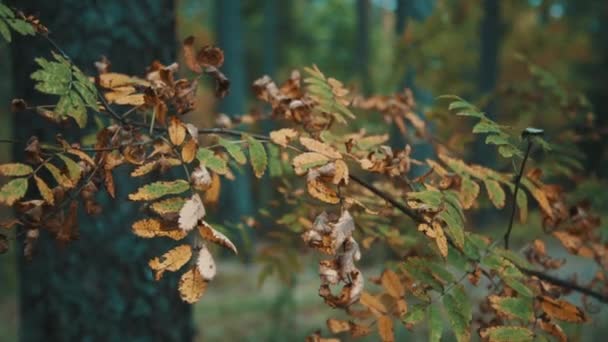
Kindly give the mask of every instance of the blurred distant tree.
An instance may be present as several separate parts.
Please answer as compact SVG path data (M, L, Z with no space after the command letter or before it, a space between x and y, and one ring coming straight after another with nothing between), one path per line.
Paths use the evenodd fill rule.
M154 282L151 272L145 268L148 259L166 248L166 241L157 241L151 244L142 243L129 232L132 218L138 214L136 207L129 203L118 203L103 195L98 198L103 207L103 214L93 217L84 214L79 217L80 237L67 248L60 248L43 233L32 260L20 259L20 301L21 315L20 340L26 341L187 341L193 338L190 306L182 302L175 292L176 279L161 283ZM53 36L84 70L94 73L93 63L105 54L112 62L111 70L142 75L154 58L160 58L163 63L169 64L175 60L176 43L174 35L174 22L173 1L150 0L144 3L109 0L102 3L91 0L62 0L60 5L53 1L19 0L14 4L27 13L40 14L43 21L53 29ZM29 76L36 68L34 57L49 56L50 45L42 39L17 39L13 47L13 96L26 98L34 104L44 104L50 98L34 91L33 82ZM24 140L34 134L41 139L53 140L55 132L47 122L24 113L15 117L15 137ZM117 195L122 197L133 189L133 183L117 175ZM22 155L24 146L16 144L15 155ZM72 140L78 136L67 136Z
M247 93L247 74L245 66L243 22L241 15L241 0L216 0L216 22L217 44L222 47L229 58L225 60L223 68L230 81L230 92L224 101L219 105L219 111L230 116L244 115ZM232 182L228 182L224 188L227 195L223 197L222 212L234 218L252 214L254 209L250 190L251 182L248 176L241 176Z
M370 22L372 15L372 9L370 0L357 0L356 3L357 23L356 40L357 43L355 60L357 69L360 75L361 88L364 93L368 94L372 88L369 66L370 60L370 32L371 26Z

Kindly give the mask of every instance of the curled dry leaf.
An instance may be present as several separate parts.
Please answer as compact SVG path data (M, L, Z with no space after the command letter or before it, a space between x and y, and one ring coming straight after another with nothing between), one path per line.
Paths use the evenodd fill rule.
M169 124L168 131L170 140L173 145L177 146L181 145L184 141L186 137L186 128L179 118L172 116Z
M215 277L216 273L216 266L212 256L207 247L203 244L201 249L199 251L197 262L197 268L201 275L204 280L209 281Z
M198 194L194 194L190 199L186 201L184 205L181 209L179 213L179 217L178 221L179 225L179 228L187 232L193 229L198 223L198 221L204 217L206 212L204 206L200 197Z
M185 244L176 247L170 250L159 258L159 257L154 258L149 261L149 267L155 271L155 279L159 281L162 277L165 271L172 271L174 272L178 270L190 260L192 256L192 250L190 246Z
M195 189L202 191L204 191L210 188L212 184L212 178L206 167L202 166L199 166L192 172L191 177L191 181Z
M225 235L212 228L207 222L203 221L199 226L199 232L202 237L206 240L217 244L230 250L236 254L238 254L237 248L235 246Z
M194 41L194 36L189 36L184 40L182 45L183 49L184 60L187 67L192 71L196 73L202 73L202 69L196 59L196 54L193 47Z
M334 148L320 141L313 139L305 137L300 137L300 143L310 151L318 153L323 155L329 158L336 159L341 159L342 155Z
M333 179L332 180L333 184L338 185L342 184L344 185L348 185L349 177L349 170L347 164L342 160L336 160L334 163L335 166Z
M182 275L179 282L179 291L181 299L186 302L190 304L196 303L203 295L206 289L207 285L207 281L205 281L196 267L193 267Z
M350 325L348 321L341 320L335 319L329 319L326 321L328 329L334 334L350 331Z
M298 132L296 130L289 128L285 128L270 132L270 138L272 142L279 145L283 147L287 147L287 146L291 140L292 140L298 136Z
M209 66L218 68L222 66L224 61L224 56L223 52L220 48L212 46L207 45L200 49L196 57L198 64L204 67L209 67Z

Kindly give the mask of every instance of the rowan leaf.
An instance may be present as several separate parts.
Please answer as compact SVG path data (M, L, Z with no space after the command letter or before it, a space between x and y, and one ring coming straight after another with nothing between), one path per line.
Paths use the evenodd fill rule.
M180 119L175 116L172 116L169 124L168 131L170 140L173 145L177 146L181 145L184 141L186 137L186 133L187 133L185 125L181 121Z
M187 232L193 229L204 216L206 212L201 199L199 195L195 193L190 199L186 201L182 207L179 212L179 217L178 221L180 229L181 229Z
M427 316L429 333L429 341L434 342L439 342L443 333L443 322L441 316L440 311L437 305L429 305L427 312Z
M139 166L131 172L130 176L133 177L140 177L146 175L155 170L158 166L158 160L154 160L143 164Z
M178 213L184 205L186 199L179 197L172 197L153 203L150 207L153 211L160 215L162 215L174 213Z
M238 254L237 248L235 246L226 236L212 227L206 222L202 221L198 228L199 228L199 233L203 239L214 243L226 248L230 250L236 254Z
M70 180L75 184L80 180L82 173L82 169L79 164L70 158L62 154L58 154L59 158L63 161L66 166L68 175Z
M488 194L488 196L495 207L499 209L505 207L505 192L497 181L489 179L483 180Z
M202 147L197 150L196 158L198 159L202 166L204 166L210 169L219 174L225 174L229 172L227 164L225 160L215 155L213 151L207 148L202 148Z
M145 238L164 237L168 237L174 240L180 240L187 236L187 232L177 228L169 229L165 228L160 220L156 219L151 219L149 218L136 221L132 226L132 230L134 234L140 237Z
M44 164L44 166L51 174L57 183L61 186L69 189L74 187L76 184L70 179L61 172L61 170L54 165L48 162Z
M247 135L246 139L248 143L248 149L250 160L254 173L257 178L261 178L265 171L268 163L267 159L267 155L264 147L262 143L252 137L248 136Z
M7 176L25 176L31 174L33 171L32 167L28 165L20 163L7 163L9 164L4 164L0 165L0 175Z
M310 151L318 153L333 159L341 159L342 155L334 148L320 141L313 139L305 137L300 137L299 142Z
M224 147L230 156L238 163L242 165L246 164L247 160L245 155L243 151L242 150L242 146L241 144L237 142L233 142L222 138L219 138L219 144Z
M340 320L331 318L326 321L326 322L328 329L334 334L336 334L350 331L350 325L348 321Z
M178 287L181 299L186 302L190 304L197 303L203 295L206 289L208 282L203 279L200 273L196 267L194 267L182 274L179 283L179 287Z
M283 147L287 147L288 143L292 140L298 136L298 132L296 130L289 128L284 128L274 131L270 132L270 138L272 142L279 145Z
M523 320L526 322L532 321L534 317L533 306L533 302L531 298L521 297L502 297L493 295L488 297L491 305L495 310L504 315L510 318L518 318Z
M335 191L328 186L323 182L317 179L308 179L307 182L307 190L310 195L315 198L326 203L335 204L339 203L340 199Z
M204 244L199 251L197 262L197 268L201 275L204 280L209 281L213 279L216 274L216 267L215 262L211 254Z
M17 178L10 181L6 184L0 188L0 203L3 203L9 206L11 206L18 200L22 198L25 194L27 190L28 186L28 178Z
M402 298L405 294L405 289L398 275L394 271L387 269L381 274L381 283L384 288L388 294L394 298Z
M577 323L581 323L586 322L588 318L584 311L578 307L564 300L554 299L550 297L546 296L539 297L542 310L549 316L555 319L563 321Z
M190 189L188 181L182 180L176 180L174 181L161 181L148 184L141 187L137 190L137 192L129 195L129 199L133 201L149 201L157 199L167 195L173 195L182 193Z
M42 197L48 204L53 205L55 204L53 192L45 182L40 177L36 176L34 176L35 181L40 193Z
M192 250L190 245L185 244L176 247L170 250L161 256L150 260L148 264L151 269L155 271L155 279L160 281L165 271L170 271L174 272L179 270L183 266L191 259L192 255Z
M181 157L185 164L186 163L190 163L195 159L198 146L197 142L195 139L191 138L186 142L182 148L181 153Z
M466 295L462 286L455 286L451 292L444 295L443 299L443 303L450 323L458 341L461 342L469 341L471 333L470 331L472 316L472 310L470 302Z
M387 315L383 315L378 318L378 332L383 342L395 342L394 332L393 321L391 317Z
M463 176L462 178L461 185L460 198L462 205L463 209L470 209L478 196L480 191L480 187L478 183L474 181L468 176Z
M522 342L533 341L534 333L529 329L525 327L507 326L498 326L482 329L480 332L480 336L485 339L489 340L491 342L514 342L512 341Z
M516 200L519 212L519 219L521 223L525 223L527 221L528 211L528 198L526 194L523 190L524 189L520 189L518 192Z
M321 154L313 152L307 152L301 154L297 156L293 159L292 164L296 173L300 175L305 173L308 169L319 166L324 165L331 159Z

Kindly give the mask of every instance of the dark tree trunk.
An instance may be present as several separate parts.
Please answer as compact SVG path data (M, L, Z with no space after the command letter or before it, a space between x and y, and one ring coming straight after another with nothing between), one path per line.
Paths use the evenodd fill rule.
M245 63L243 33L243 24L241 16L241 0L216 0L217 13L216 18L217 44L224 50L225 56L223 71L231 82L229 95L220 102L219 111L231 116L245 114L245 104L248 91ZM248 168L244 168L244 174L237 174L235 181L223 183L225 191L222 197L221 213L223 217L228 217L233 221L239 220L241 216L253 214L253 207L251 191L251 174Z
M395 11L395 33L399 36L403 34L405 30L407 25L408 11L408 0L397 0L397 5Z
M136 187L125 178L117 177L117 201L110 201L105 194L98 197L104 208L103 213L97 217L79 216L80 239L62 248L45 235L39 242L32 261L20 260L20 312L21 316L20 341L187 341L192 339L191 308L180 300L177 290L177 276L171 275L156 283L146 263L149 259L162 253L171 247L169 241L143 241L130 233L130 226L138 214L138 207L126 202L126 195ZM126 73L143 74L146 66L156 58L168 64L175 60L174 14L173 1L150 0L143 2L112 0L100 1L86 0L42 1L20 0L13 3L27 12L39 15L43 23L52 30L52 36L85 72L92 73L94 61L104 54L112 61L112 70ZM37 56L49 56L50 45L39 38L18 39L13 45L14 96L24 98L37 105L49 99L35 92L29 75L36 68L33 59ZM36 134L41 140L52 141L56 131L27 113L20 113L15 119L15 131L18 139L25 139ZM22 154L22 150L15 150L16 155Z
M370 50L370 28L371 8L371 4L370 0L356 0L357 26L357 31L356 42L357 42L355 59L356 63L356 69L359 73L362 86L362 91L368 95L372 87L369 68Z

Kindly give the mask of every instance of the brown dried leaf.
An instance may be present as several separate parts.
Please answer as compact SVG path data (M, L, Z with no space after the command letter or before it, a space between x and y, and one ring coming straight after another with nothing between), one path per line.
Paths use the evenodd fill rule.
M310 168L326 164L329 160L329 158L321 154L313 152L307 152L299 155L294 158L292 162L293 167L296 174L301 175L305 173Z
M350 331L350 325L348 321L340 320L331 318L326 321L326 322L328 329L334 334Z
M383 315L378 318L378 332L383 342L393 342L395 341L394 336L394 331L393 322L390 316L386 315Z
M311 196L324 202L332 204L336 204L340 202L340 199L335 191L329 187L321 181L317 179L312 179L307 181L307 188L308 192Z
M587 321L588 319L586 315L583 310L576 306L564 300L554 299L550 297L546 296L541 296L537 298L539 298L542 310L549 316L553 318L558 320L576 323L582 323Z
M183 49L184 59L186 66L192 71L196 73L202 73L202 69L196 59L195 52L193 47L194 41L194 36L189 36L184 40L182 45Z
M216 268L215 263L211 254L205 245L203 245L199 252L197 263L197 268L201 275L204 280L209 281L215 277L216 273Z
M181 153L182 160L186 163L191 163L194 159L196 155L196 152L198 148L198 144L196 140L194 139L189 139L186 143L182 148Z
M360 303L366 307L370 309L377 315L379 315L388 313L388 311L386 307L378 297L374 296L369 293L365 291L361 294L360 301Z
M335 166L335 171L334 176L332 182L336 185L342 184L347 185L349 180L349 170L347 165L343 160L339 159L334 162Z
M218 68L222 66L224 61L224 56L223 52L220 48L212 46L207 45L202 48L197 54L196 59L199 64L204 67L213 67Z
M53 205L54 205L55 201L54 199L53 192L45 182L40 177L36 176L34 176L37 186L42 197L48 204Z
M167 229L163 226L161 221L156 219L143 219L135 222L132 226L132 230L134 234L138 236L143 238L164 237L168 237L174 240L180 240L187 236L187 232L183 230L175 228L173 229Z

